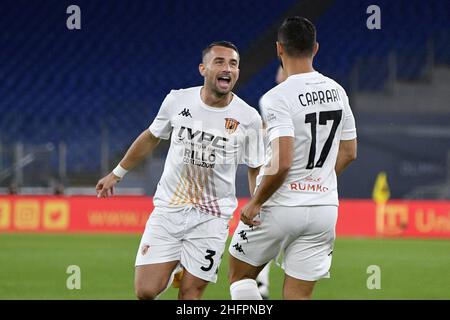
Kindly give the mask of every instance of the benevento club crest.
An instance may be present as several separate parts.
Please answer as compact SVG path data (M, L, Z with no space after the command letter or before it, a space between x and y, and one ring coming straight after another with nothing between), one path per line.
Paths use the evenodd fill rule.
M231 118L225 118L225 127L228 133L231 134L235 132L239 124L240 123L236 120Z

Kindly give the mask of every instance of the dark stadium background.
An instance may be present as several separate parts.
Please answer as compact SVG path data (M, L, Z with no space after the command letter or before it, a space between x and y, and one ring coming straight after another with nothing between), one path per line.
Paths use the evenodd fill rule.
M234 92L257 109L260 96L275 85L275 75L278 65L275 48L276 29L287 15L304 15L316 24L320 49L314 64L318 71L337 80L347 91L357 124L358 140L358 160L339 178L340 198L372 200L375 182L380 172L386 173L391 199L440 201L444 203L441 240L382 238L367 240L351 238L337 241L343 252L339 259L336 252L336 273L348 282L327 282L317 294L317 298L450 298L449 266L450 210L450 2L443 0L422 1L292 0L273 1L233 0L220 2L175 0L162 1L86 0L73 1L53 0L38 1L4 0L0 5L0 202L9 201L8 195L26 196L62 194L66 196L93 195L96 181L114 167L134 138L150 124L166 94L172 89L201 85L202 79L197 70L203 48L213 41L227 40L237 44L241 55L241 75ZM128 268L119 278L124 287L109 287L109 298L133 299L131 267L140 234L126 236L110 235L52 235L2 231L0 226L0 299L17 298L103 298L101 286L110 281L101 267L107 260L89 260L82 251L89 249L96 258L111 249L108 243L121 243L120 263ZM118 194L152 196L162 171L168 144L162 143L143 165L128 174L118 189ZM365 267L377 256L391 266L391 291L367 291ZM78 293L67 291L64 285L66 277L64 266L85 261L93 269L88 287ZM73 3L81 8L81 30L68 30L66 8ZM374 4L381 8L381 30L368 30L366 23L368 18L367 7ZM228 299L224 260L222 282L208 292L207 298ZM249 197L245 167L237 173L237 193L239 197ZM25 284L20 266L26 261L36 263L38 271L31 273ZM397 284L395 276L414 264L418 267ZM346 259L352 260L361 248L361 268L356 270ZM281 287L281 274L277 270L274 276L274 292ZM29 246L41 254L31 257L19 251ZM424 276L422 272L426 272L425 281L414 285L413 280ZM64 243L75 252L73 263ZM395 262L399 252L405 253L405 260ZM61 269L48 268L49 260ZM360 281L358 289L352 286L353 281ZM333 286L345 289L341 294ZM430 262L426 267L421 265L425 260ZM124 270L117 266L117 274Z

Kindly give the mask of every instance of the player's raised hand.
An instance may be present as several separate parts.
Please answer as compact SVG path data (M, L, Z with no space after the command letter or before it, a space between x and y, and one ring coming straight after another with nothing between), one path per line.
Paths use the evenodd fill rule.
M261 224L261 222L255 218L258 214L260 211L260 206L255 204L251 201L245 205L241 210L240 215L240 220L245 224L249 226L257 226Z
M99 180L96 186L97 197L101 198L102 197L107 197L111 195L112 196L114 192L114 187L117 182L120 181L120 178L116 176L111 172L106 176Z

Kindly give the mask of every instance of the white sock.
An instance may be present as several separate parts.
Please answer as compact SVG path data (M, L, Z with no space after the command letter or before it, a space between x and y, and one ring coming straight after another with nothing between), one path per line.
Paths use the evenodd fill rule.
M237 281L231 284L230 288L231 300L263 300L258 289L256 281L252 279L242 279L244 280Z

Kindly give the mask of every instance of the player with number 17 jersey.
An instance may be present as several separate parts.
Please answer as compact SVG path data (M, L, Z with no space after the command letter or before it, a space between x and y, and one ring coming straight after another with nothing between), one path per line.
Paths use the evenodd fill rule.
M315 27L307 18L295 16L286 18L278 30L276 46L281 65L287 76L286 80L267 92L260 100L260 106L266 125L266 160L256 180L257 187L252 198L241 210L241 220L235 232L229 248L230 258L230 293L233 299L262 299L254 277L269 261L277 257L282 258L281 265L284 271L283 299L310 299L317 280L330 277L330 270L336 234L335 230L338 214L338 201L337 178L356 157L357 144L355 122L345 90L336 82L313 69L313 60L319 49Z
M261 98L260 105L262 114L267 125L268 145L266 149L266 156L267 162L263 167L257 179L258 186L263 176L269 172L269 164L273 147L270 142L282 136L289 136L294 137L294 156L291 168L282 186L264 203L264 207L277 206L297 206L338 205L337 179L335 169L340 140L351 140L356 138L356 131L354 119L345 90L338 83L316 71L292 75L283 82L272 89Z

